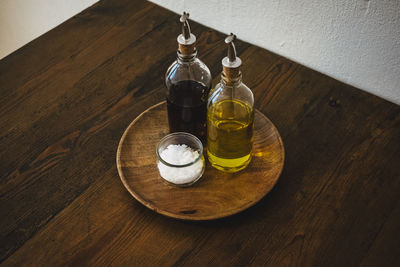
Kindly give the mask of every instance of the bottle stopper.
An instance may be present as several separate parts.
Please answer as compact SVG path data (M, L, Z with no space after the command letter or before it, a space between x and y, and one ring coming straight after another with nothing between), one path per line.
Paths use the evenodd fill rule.
M180 17L180 21L182 24L182 34L179 35L177 39L179 46L179 50L181 54L191 54L193 53L195 49L196 37L191 33L190 26L188 21L189 15L189 13L183 12L182 16Z

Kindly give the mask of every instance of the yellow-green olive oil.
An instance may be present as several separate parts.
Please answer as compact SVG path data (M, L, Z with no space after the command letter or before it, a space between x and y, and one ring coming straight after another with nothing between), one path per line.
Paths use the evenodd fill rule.
M213 167L226 172L236 172L242 170L250 163L252 154L251 155L253 140L254 118L254 109L248 104L237 99L221 100L213 104L208 108L207 115L208 132L207 137L207 150L209 160Z

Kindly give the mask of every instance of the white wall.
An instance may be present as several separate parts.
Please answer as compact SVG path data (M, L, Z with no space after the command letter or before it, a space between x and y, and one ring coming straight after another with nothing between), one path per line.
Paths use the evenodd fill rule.
M98 1L96 0L0 0L0 59L4 57L34 39L58 25L69 18Z
M375 94L400 105L400 0L332 0L328 1L312 0L256 0L250 1L232 0L154 0L152 1L178 13L187 10L191 15L191 19L226 33L234 32L241 39L260 46L347 83ZM0 59L96 2L96 0L0 0Z
M344 82L355 86L394 102L400 105L400 0L332 0L328 1L314 0L255 0L251 1L235 0L153 0L153 2L179 13L185 10L190 13L190 18L203 24L226 33L234 32L241 39L265 48Z

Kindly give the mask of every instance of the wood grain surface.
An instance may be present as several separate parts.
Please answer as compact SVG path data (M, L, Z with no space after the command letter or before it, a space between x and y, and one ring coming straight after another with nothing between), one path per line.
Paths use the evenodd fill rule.
M248 167L243 171L236 173L225 173L218 171L206 162L206 168L202 178L190 187L183 188L168 184L160 178L157 166L157 158L155 150L160 139L169 133L167 109L166 100L151 107L138 116L129 126L125 132L119 144L116 158L118 171L124 185L131 194L140 202L147 207L159 213L173 218L196 221L217 219L238 213L252 206L262 199L275 185L282 171L284 163L284 148L280 135L273 123L259 111L255 110L253 157Z
M178 15L143 0L101 1L13 53L0 61L0 173L1 177L0 196L0 260L3 266L105 265L166 266L398 266L400 262L400 107L253 45L237 40L237 51L243 62L243 81L254 91L256 108L268 116L278 129L285 145L285 166L279 181L269 194L256 205L243 212L228 218L209 222L186 222L165 217L155 213L134 200L119 179L115 159L119 140L131 121L149 107L165 99L164 75L167 67L176 57L176 38L181 29ZM193 22L190 26L198 41L198 55L209 67L217 83L221 69L221 59L226 53L222 34Z

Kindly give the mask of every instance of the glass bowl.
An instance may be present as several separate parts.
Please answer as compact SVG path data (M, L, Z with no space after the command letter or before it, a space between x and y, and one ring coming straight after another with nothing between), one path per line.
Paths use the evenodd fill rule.
M190 186L200 179L205 170L205 160L203 154L203 146L200 140L195 136L189 133L183 132L176 132L167 135L161 139L156 148L157 160L157 165L161 178L171 184L184 187L185 186Z

